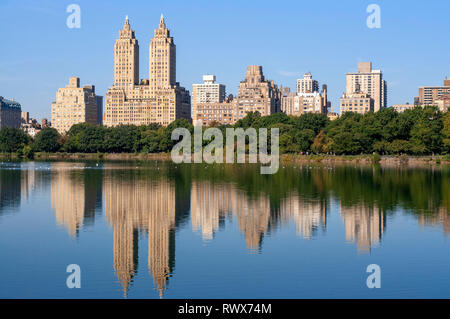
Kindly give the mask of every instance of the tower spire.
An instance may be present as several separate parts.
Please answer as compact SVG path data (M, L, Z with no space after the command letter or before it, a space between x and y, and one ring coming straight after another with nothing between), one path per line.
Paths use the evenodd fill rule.
M160 21L160 25L159 23L160 27L165 27L165 22L163 14L161 14Z

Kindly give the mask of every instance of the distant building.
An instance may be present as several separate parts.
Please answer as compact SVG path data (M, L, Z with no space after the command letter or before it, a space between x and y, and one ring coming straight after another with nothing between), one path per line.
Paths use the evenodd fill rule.
M234 117L234 104L232 98L226 98L224 101L220 102L198 103L193 114L193 123L200 123L204 126L209 126L215 123L220 125L224 125L228 124L231 125L235 122Z
M289 88L282 88L281 93L281 109L286 115L299 116L305 113L318 113L327 114L330 104L327 99L327 85L322 85L322 95L319 91L319 86L318 81L312 79L311 74L307 73L303 79L297 81L297 93L291 92Z
M373 99L373 111L376 112L387 106L387 86L383 78L382 72L379 70L372 70L372 62L360 62L358 65L358 72L346 74L346 90L345 94L346 98L351 98L355 93L360 94L366 94Z
M414 109L417 105L407 103L405 104L397 104L392 106L394 110L400 113L404 112L406 110L410 109Z
M363 114L367 113L371 111L373 112L375 103L374 99L367 93L356 92L351 94L344 93L340 100L340 108L341 114L348 112L352 112L356 113Z
M139 82L139 45L134 32L131 28L128 17L126 17L123 29L119 31L119 38L115 41L114 54L114 85L107 90L105 101L104 126L116 126L122 124L147 125L151 123L156 123L166 126L177 119L184 118L191 121L191 108L189 91L182 87L176 80L176 46L165 23L164 17L162 15L158 26L154 31L154 37L150 40L149 65L149 79L143 79Z
M234 121L244 118L249 112L259 112L263 117L281 111L281 94L276 84L275 86L274 81L266 80L263 74L262 66L253 65L248 67L244 81L241 81L238 90L238 96L232 101L235 105Z
M15 128L20 128L21 122L21 105L17 102L13 100L8 100L1 96L0 97L0 128L4 127Z
M447 112L450 108L450 93L443 95L437 100L435 102L436 106L438 106L439 110L443 112Z
M103 96L100 96L96 95L97 111L97 118L96 123L102 125L103 123Z
M339 114L334 112L329 112L328 111L327 116L330 121L333 121L339 118Z
M450 79L445 78L443 86L427 86L419 87L419 91L418 102L419 105L435 105L436 101L441 99L444 95L450 94Z
M22 123L29 123L30 119L29 112L21 112L21 115Z
M74 124L83 123L97 124L97 116L98 108L97 103L98 99L95 93L95 88L92 84L80 88L80 79L74 76L70 78L69 83L65 88L61 88L57 91L56 98L56 102L53 102L51 106L51 118L52 126L61 134L66 133Z
M296 92L299 93L309 93L318 92L319 90L319 85L318 81L313 79L311 73L309 73L309 72L305 74L303 79L298 79L297 82Z
M193 84L193 90L191 103L192 107L192 117L194 124L197 120L203 124L201 125L208 125L212 122L217 122L223 124L231 124L233 120L233 106L227 101L225 101L225 85L217 83L215 83L216 79L215 75L203 75L203 84Z
M43 128L50 127L50 124L47 118L43 118L41 122L41 127Z

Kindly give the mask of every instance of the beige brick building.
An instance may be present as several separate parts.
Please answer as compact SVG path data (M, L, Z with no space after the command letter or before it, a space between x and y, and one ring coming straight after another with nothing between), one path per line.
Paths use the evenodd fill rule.
M419 91L418 102L419 105L436 105L436 101L441 99L444 95L449 94L450 94L450 79L445 78L443 86L427 86L419 87Z
M364 114L374 110L375 101L369 94L358 92L351 94L344 93L340 100L340 108L341 114L348 112L353 112L355 113Z
M147 125L151 123L157 123L166 126L175 120L181 118L191 119L190 99L189 92L179 85L176 81L176 47L169 31L166 27L163 16L161 16L159 26L154 32L154 36L150 43L149 62L149 79L139 80L139 45L134 32L131 28L128 17L126 18L123 29L119 31L119 37L116 41L114 59L114 85L107 91L105 107L104 123L107 127L122 124Z
M60 88L57 92L56 97L56 101L51 104L51 118L52 126L61 134L66 133L73 125L86 122L92 124L97 124L97 112L98 108L97 103L98 99L95 93L95 88L92 84L80 88L80 79L74 76L69 79L69 84L64 88Z
M297 80L297 93L291 92L289 88L282 88L281 93L281 111L288 115L299 116L305 113L318 113L327 114L328 109L331 105L327 99L327 85L322 85L322 93L319 93L319 86L318 81L312 79L311 73L306 73L304 79Z
M319 85L318 81L313 79L311 73L309 72L305 74L303 79L298 79L296 89L297 93L307 93L318 92L319 90Z
M192 101L191 99L192 109L192 116L194 124L198 121L204 125L208 125L213 122L217 122L225 124L231 124L233 120L233 108L229 101L225 101L225 85L216 83L216 77L213 75L203 75L203 84L193 84Z
M281 96L280 91L273 81L266 80L263 74L262 67L254 65L252 66L248 66L245 80L240 82L237 98L232 101L235 105L234 121L244 118L249 112L254 112L258 111L262 116L270 115L281 110Z
M346 95L349 96L355 93L364 93L369 95L374 101L373 111L376 112L383 108L387 107L387 87L386 83L383 79L382 71L378 70L372 70L372 62L360 62L358 65L358 72L354 73L346 73Z

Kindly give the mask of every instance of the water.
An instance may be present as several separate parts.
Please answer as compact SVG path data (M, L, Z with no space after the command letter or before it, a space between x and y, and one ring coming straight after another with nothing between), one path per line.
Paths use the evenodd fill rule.
M43 162L5 163L0 164L0 298L450 298L450 167L423 169L392 169L373 167L283 166L275 176L260 175L258 166L251 165L177 165L167 162L130 162L124 163L78 162ZM366 285L368 264L378 264L381 268L381 289L369 289ZM66 266L77 263L81 268L81 289L68 289Z

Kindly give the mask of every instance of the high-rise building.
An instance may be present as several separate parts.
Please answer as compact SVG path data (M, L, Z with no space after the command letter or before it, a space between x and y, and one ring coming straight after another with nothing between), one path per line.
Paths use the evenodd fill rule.
M56 96L56 101L51 104L51 119L52 125L59 133L64 134L74 125L80 123L84 123L97 124L97 114L98 110L97 101L98 99L95 93L95 86L91 85L80 87L80 79L74 76L69 79L69 84L64 88L58 89Z
M418 102L419 105L431 105L435 104L436 101L441 99L444 95L449 94L450 94L450 79L445 78L443 86L427 86L419 87L419 91Z
M200 122L203 125L208 125L214 122L222 124L232 124L233 120L233 106L228 99L226 101L225 92L225 85L217 83L215 83L216 79L215 75L203 75L203 84L193 84L192 103L192 117L194 123Z
M23 124L25 124L29 123L30 119L30 117L29 112L21 112L21 119Z
M298 79L297 82L297 93L311 93L318 92L319 90L319 85L318 81L313 79L311 73L310 74L309 72L305 74L303 79Z
M373 111L376 112L387 106L387 86L382 74L381 70L372 70L372 62L360 62L358 65L358 72L354 73L346 73L346 96L349 96L355 93L359 93L368 94L374 101Z
M286 115L299 116L305 113L318 113L327 114L328 109L331 105L327 99L327 85L322 85L322 93L319 93L318 88L318 81L309 78L306 82L297 83L297 93L290 92L291 89L283 88L281 94L281 109ZM306 77L311 73L307 73ZM301 82L305 80L297 80Z
M21 104L13 100L8 100L1 96L0 97L0 128L3 127L16 128L20 128L21 124Z
M281 96L280 91L273 81L266 80L263 74L262 66L252 65L254 66L248 66L245 80L240 82L237 98L232 101L235 103L235 109L234 120L236 121L246 116L250 112L259 112L263 117L280 111L281 101L280 103Z
M374 110L374 100L369 94L358 92L350 94L344 93L340 100L340 106L341 114L347 112L352 112L362 114L364 114Z
M149 79L143 79L139 82L139 45L134 32L131 28L128 17L125 20L123 29L119 31L119 39L116 39L114 61L115 71L114 85L107 90L105 106L104 124L108 126L115 126L121 124L146 125L152 123L158 123L162 125L167 125L179 118L191 119L190 99L189 91L180 86L176 79L176 47L168 29L165 24L164 17L161 16L159 26L154 32L154 38L150 41L149 66Z

